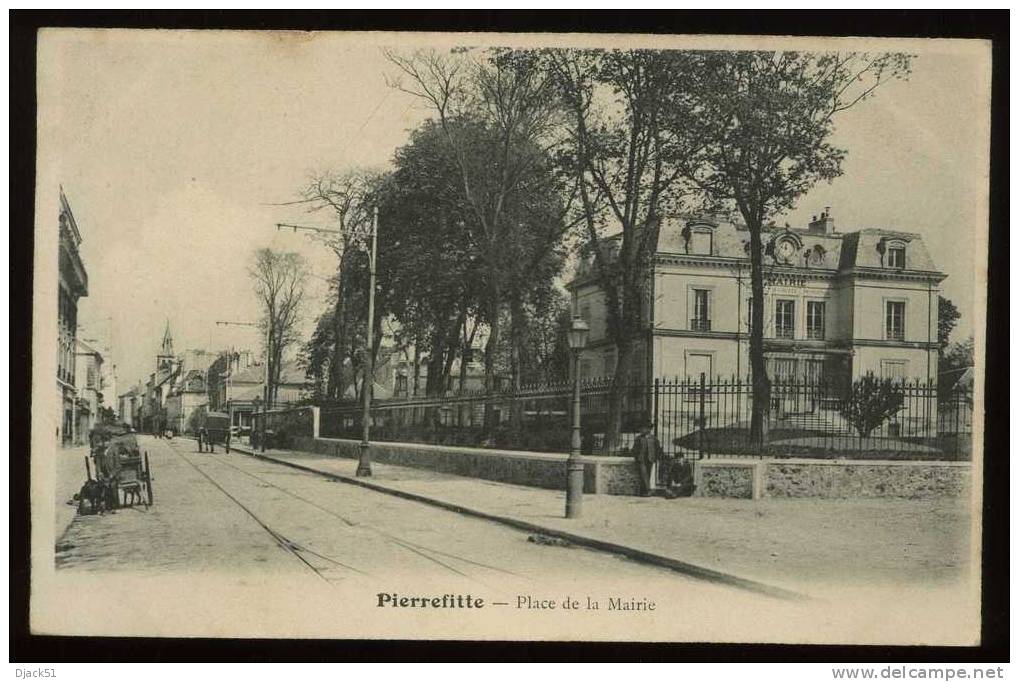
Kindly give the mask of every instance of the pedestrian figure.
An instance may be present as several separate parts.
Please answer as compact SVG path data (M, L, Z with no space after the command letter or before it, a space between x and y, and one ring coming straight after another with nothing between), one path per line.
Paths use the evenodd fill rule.
M100 449L95 459L98 478L101 484L104 501L100 508L104 508L113 511L119 504L120 453L120 445L116 443L111 443Z
M205 435L205 426L199 428L197 433L198 449L199 453L203 452L203 443Z
M653 484L652 477L655 466L663 450L653 432L653 426L649 420L642 424L640 432L635 441L631 452L635 460L638 472L638 479L640 495L646 497L650 496Z
M677 457L670 462L667 476L668 484L668 497L672 498L679 497L691 497L696 489L694 482L692 463L687 458L684 453L679 453Z

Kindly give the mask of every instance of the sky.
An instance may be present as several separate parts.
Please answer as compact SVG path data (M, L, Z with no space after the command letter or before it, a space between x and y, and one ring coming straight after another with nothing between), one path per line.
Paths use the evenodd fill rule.
M394 73L379 46L407 47L408 36L237 32L44 30L40 42L39 101L39 229L54 229L55 185L62 185L83 236L81 254L89 275L90 294L78 304L83 336L106 340L117 368L119 393L152 372L165 326L169 320L176 349L261 348L256 329L216 325L216 321L256 321L260 315L247 270L255 250L266 247L299 251L312 265L306 329L325 305L326 279L336 266L331 252L305 234L276 231L277 221L332 227L328 214L309 214L300 206L272 205L294 200L311 174L357 167L382 168L428 113L419 101L386 85L386 74ZM986 61L957 42L927 41L919 51L910 80L886 85L874 99L840 115L833 141L849 150L842 177L812 190L784 220L799 228L829 205L838 231L884 228L921 233L935 263L948 275L941 289L964 312L956 338L968 336L974 322L980 269L979 227L986 208L987 122Z

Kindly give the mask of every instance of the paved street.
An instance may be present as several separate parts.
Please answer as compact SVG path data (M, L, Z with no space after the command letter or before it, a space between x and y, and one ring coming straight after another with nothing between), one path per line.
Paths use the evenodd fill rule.
M971 519L965 499L943 498L917 499L885 498L826 499L822 498L768 498L757 500L698 497L674 499L617 495L585 495L583 516L578 519L563 519L564 492L374 462L371 483L394 491L423 496L443 503L621 545L808 594L818 593L835 584L896 587L904 574L925 585L951 585L966 577L970 566L969 529ZM290 450L268 450L270 458L338 476L353 477L358 461L354 459Z
M77 505L73 501L74 495L78 493L86 478L85 461L89 454L89 446L80 446L71 448L55 448L55 487L54 491L55 511L55 518L54 537L59 539L75 518Z
M364 608L375 610L378 593L469 594L485 599L495 619L470 621L488 636L569 637L581 623L563 611L542 611L528 605L571 595L600 602L601 610L583 631L611 639L842 641L847 631L864 641L953 641L949 632L916 626L916 612L932 613L932 602L942 606L933 624L950 622L940 614L956 608L941 592L894 590L881 599L844 590L804 602L784 601L691 578L613 555L577 547L533 542L526 532L234 453L199 454L192 439L161 440L140 435L139 446L149 454L155 479L155 504L100 516L76 517L57 544L57 575L88 591L117 596L120 612L139 619L139 631L165 634L242 632L263 635L327 632L348 637L355 632L408 636L440 622L451 637L468 633L468 624L430 612L401 618L402 611L380 608L377 619L357 620L364 630L344 619ZM83 599L87 594L75 592L67 604L81 620L96 618L109 607ZM656 604L654 612L638 613L609 609L609 601ZM257 619L248 627L229 618L242 599ZM894 596L898 609L892 614L882 607ZM161 615L170 609L183 620L167 620Z
M154 474L155 506L122 509L111 515L78 517L58 543L57 566L61 570L202 571L284 574L301 579L334 583L412 577L419 589L468 590L483 587L508 597L560 574L575 579L611 575L616 584L646 585L663 582L688 586L691 596L733 591L601 552L532 542L524 532L341 483L235 453L198 454L194 440L165 441L143 436L139 445L149 453Z

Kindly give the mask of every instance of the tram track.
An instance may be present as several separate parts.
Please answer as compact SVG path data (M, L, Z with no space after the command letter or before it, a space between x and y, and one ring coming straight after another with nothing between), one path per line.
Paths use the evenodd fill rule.
M369 524L355 522L332 509L327 508L296 493L252 473L223 459L218 458L215 460L261 483L276 489L317 509L337 518L348 526L369 529L391 541L406 547L416 552L423 551L442 556L476 566L519 578L524 577L509 570L478 561L456 554L447 552L401 538ZM454 572L464 576L460 571L450 568ZM434 558L421 555L434 561Z
M176 447L171 444L171 450L180 458L206 479L212 485L256 522L264 530L269 534L280 548L294 557L325 582L332 584L333 581L328 578L321 569L308 560L304 555L306 553L345 569L363 575L371 575L365 572L306 547L273 528L251 509L223 487L210 475L186 456L178 451Z
M448 573L490 589L503 590L477 574L478 570L497 573L518 580L532 582L529 578L504 568L406 539L374 525L353 520L347 516L236 464L213 454L211 459L203 459L202 464L212 462L236 472L263 486L271 488L341 522L346 530L367 532L389 545L424 560ZM293 539L291 534L284 534L228 490L208 471L211 467L202 466L191 457L180 451L175 442L170 449L191 467L197 471L228 499L240 508L271 536L280 548L293 556L320 578L330 583L334 581L324 574L323 567L319 565L322 561L365 577L373 575L346 562L320 552Z

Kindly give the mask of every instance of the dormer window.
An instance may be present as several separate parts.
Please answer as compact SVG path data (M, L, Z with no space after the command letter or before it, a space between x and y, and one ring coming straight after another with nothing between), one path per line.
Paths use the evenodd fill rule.
M701 255L711 255L712 251L712 234L708 231L694 231L691 236L690 245L690 253Z
M693 255L712 255L713 251L713 226L701 223L699 224L689 225L685 228L683 233L686 243L686 253Z
M881 254L884 267L896 269L906 269L906 253L907 239L896 237L894 238L883 238L878 245L878 250Z

